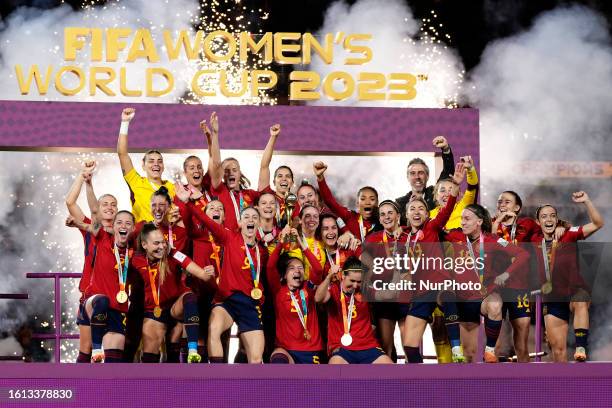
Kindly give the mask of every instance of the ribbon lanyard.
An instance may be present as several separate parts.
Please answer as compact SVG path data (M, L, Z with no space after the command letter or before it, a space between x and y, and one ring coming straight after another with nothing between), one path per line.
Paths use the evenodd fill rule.
M554 266L556 247L556 243L553 239L551 246L551 251L550 264L548 258L548 252L546 242L544 238L542 240L542 253L544 264L546 280L549 282L551 281L551 276L552 270Z
M338 248L335 253L335 262L334 259L327 249L325 249L326 254L327 258L332 266L339 265L340 263L340 249Z
M350 330L354 305L354 291L351 296L348 309L351 311L348 314L347 311L345 295L342 288L342 284L340 282L340 292L342 311L344 330L344 334L349 334Z
M300 295L302 306L300 309L299 303L297 299L292 291L289 292L294 306L296 310L301 323L304 329L307 330L307 324L308 310L304 290L300 288Z
M158 274L157 272L154 277L153 271L155 270L151 268L147 259L147 266L149 277L151 289L154 301L156 307L159 307L160 303L160 291L161 285L157 286L156 282Z
M393 248L391 252L390 251L388 245L388 241L387 232L383 230L383 241L385 249L386 255L387 257L394 256L396 256L395 255L397 251L397 238L393 243Z
M126 250L123 267L122 266L118 247L115 242L114 247L114 254L116 259L119 284L121 291L125 291L125 284L127 276L128 269L129 263L129 256L128 251L130 247L126 246Z
M240 218L240 212L243 208L244 204L244 201L242 191L240 191L239 196L239 201L240 207L238 207L233 191L229 191L230 196L235 212L237 222Z
M275 195L276 213L276 221L278 226L282 225L281 224L282 219L281 214L281 209L280 211L281 204L276 196Z
M251 256L249 248L246 242L243 237L243 240L246 254L248 259L251 271L251 275L254 283L254 288L257 288L258 286L260 274L260 256L259 247L256 242L255 246L257 265L256 269L253 260Z
M480 259L484 260L484 238L481 232L479 239L479 253ZM466 237L467 246L470 254L476 265L477 264L477 260L475 256L472 244L469 238L470 237ZM482 268L476 268L477 273L481 284L483 283L484 279L484 264Z
M510 240L511 242L516 244L515 240L517 225L515 221L512 225L511 231L510 234Z
M414 257L414 255L416 252L416 245L418 244L419 236L421 232L420 229L418 232L414 234L415 238L412 248L410 248L410 244L412 240L413 235L412 230L409 234L408 238L406 242L406 250L408 253L410 257Z
M360 215L358 219L361 242L363 243L364 242L366 233L363 221L363 217Z

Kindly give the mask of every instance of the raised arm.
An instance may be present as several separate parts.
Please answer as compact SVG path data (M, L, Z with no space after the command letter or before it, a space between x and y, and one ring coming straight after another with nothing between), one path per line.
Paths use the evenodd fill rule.
M450 177L454 170L455 165L454 161L454 157L451 149L448 143L446 138L443 136L436 136L432 142L434 146L442 150L443 168L438 180Z
M119 159L122 172L124 176L131 171L134 167L128 152L128 128L131 121L135 115L135 108L126 108L122 110L121 121L121 125L117 145L117 152Z
M315 303L326 303L330 300L331 296L329 292L329 288L331 281L332 277L334 276L336 272L334 269L330 269L329 273L317 288L315 294Z
M603 227L604 225L604 220L599 212L590 199L587 193L583 191L579 191L572 194L572 200L577 203L583 203L587 209L587 213L591 222L587 224L582 227L584 237L586 238Z
M78 204L76 203L81 191L84 180L83 172L80 172L75 179L65 199L65 202L70 215L74 220L80 222L84 220L85 216Z
M263 153L261 161L260 168L258 184L258 191L263 191L266 187L270 185L270 165L274 150L275 143L277 138L280 133L281 128L280 124L274 124L270 129L270 137Z
M210 119L210 123L212 130L208 128L208 126L205 121L200 122L200 127L204 132L208 141L210 158L209 156L208 170L211 180L211 186L214 190L221 184L223 173L221 164L221 160L219 140L219 131L218 118L216 112L212 112Z
M90 210L91 218L93 219L98 217L99 206L98 199L95 194L92 181L93 179L93 171L96 165L95 161L90 161L85 163L85 169L86 171L84 177L86 195L88 206Z
M327 165L322 162L315 162L313 165L314 174L316 175L320 194L322 199L332 212L337 216L347 221L351 215L350 211L345 207L338 203L332 193L325 180L324 174L327 169Z

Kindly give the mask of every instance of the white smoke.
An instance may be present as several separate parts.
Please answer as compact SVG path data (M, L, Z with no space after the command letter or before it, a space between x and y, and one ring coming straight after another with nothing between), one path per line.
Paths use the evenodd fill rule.
M403 0L362 0L350 6L341 1L332 4L326 12L324 23L317 34L321 42L325 33L366 33L372 35L372 40L358 44L370 46L373 55L372 60L364 65L345 65L344 60L349 54L341 46L336 46L332 63L328 65L315 56L309 69L318 73L322 79L332 71L347 71L356 79L359 72L398 73L410 73L414 75L424 75L429 78L425 81L418 81L416 86L417 94L415 99L408 101L357 101L356 94L344 101L331 101L324 97L310 104L316 105L375 106L414 107L450 107L458 97L463 79L463 65L455 52L433 38L438 36L439 26L430 22L436 16L433 12L429 21L418 22ZM428 39L418 39L418 34L428 32ZM334 89L340 89L339 84L335 84Z
M64 27L120 27L133 29L144 28L150 29L156 45L163 44L161 30L191 30L191 19L198 14L198 2L193 0L129 0L129 1L113 2L103 6L91 7L86 10L74 11L67 4L50 10L42 10L31 8L21 8L10 14L0 29L0 86L2 99L39 100L128 101L146 102L154 100L144 97L128 97L121 95L119 88L119 68L123 66L127 68L126 83L128 89L145 91L144 71L148 67L163 67L175 74L175 87L169 94L154 99L155 102L174 102L185 92L189 84L182 78L190 78L187 72L190 64L183 58L170 62L161 47L157 47L161 62L153 63L140 59L132 63L124 63L128 50L123 51L115 63L89 61L90 54L88 45L81 51L77 52L77 60L72 62L64 61ZM81 67L87 76L85 87L77 96L68 97L58 93L52 81L47 96L40 96L33 81L29 95L20 95L15 69L15 64L21 64L25 75L32 64L37 64L42 73L46 72L46 68L50 65L54 67L52 79L60 66L77 65ZM103 66L112 68L117 74L117 79L108 86L118 95L110 98L98 89L95 96L89 96L89 68L93 66ZM66 87L75 88L78 83L75 76L66 73L62 82ZM165 89L166 81L154 75L153 89ZM126 42L129 48L130 38Z

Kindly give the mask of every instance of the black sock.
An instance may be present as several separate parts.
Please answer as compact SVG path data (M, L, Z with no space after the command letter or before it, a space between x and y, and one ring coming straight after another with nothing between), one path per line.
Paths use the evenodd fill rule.
M420 348L418 347L417 347L403 346L406 357L406 361L409 363L423 363L423 360L420 352Z
M209 363L212 364L223 364L224 362L224 358L222 357L215 357L209 356Z
M575 346L578 347L583 347L586 349L588 342L589 329L576 328L574 331L575 335Z
M289 358L283 353L275 353L271 355L270 360L270 364L289 364Z
M92 302L92 314L90 322L93 349L101 349L103 336L105 335L107 326L107 311L109 307L109 297L97 295Z
M486 345L488 347L495 347L498 338L501 330L502 324L502 320L492 320L485 316L485 323Z
M188 346L189 349L197 349L197 343L199 335L199 320L197 298L194 293L191 292L184 295L182 299L184 314L184 325L187 336Z
M84 353L80 351L79 350L79 354L77 358L76 363L90 363L91 361L91 353Z
M118 363L122 362L123 356L123 350L117 349L108 349L104 350L105 355L105 359L104 362L107 363Z
M456 304L455 299L449 299L441 303L440 308L444 315L444 320L447 331L448 336L451 347L460 346L460 329L458 319L458 309Z
M166 362L169 363L179 363L180 361L180 343L167 343L167 357Z
M143 352L142 356L141 357L141 362L144 363L159 363L160 361L160 354Z

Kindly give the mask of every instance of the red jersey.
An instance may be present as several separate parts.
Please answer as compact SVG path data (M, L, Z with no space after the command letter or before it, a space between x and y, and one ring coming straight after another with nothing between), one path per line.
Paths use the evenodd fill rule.
M276 346L293 351L318 351L323 350L323 344L319 328L315 298L314 284L310 281L304 282L302 288L293 292L296 301L304 318L310 339L305 338L305 331L289 289L287 285L281 285L279 273L276 266L282 248L278 246L269 258L266 269L268 286L273 296L276 320ZM306 308L302 305L304 301Z
M83 239L84 245L84 263L82 275L79 284L79 290L81 293L80 303L84 300L84 295L88 286L90 285L92 271L95 258L96 250L95 240L93 235L90 232L79 229ZM90 225L92 220L84 216L83 223Z
M249 206L253 206L259 194L257 191L249 189L243 189L239 192L233 191L230 192L225 184L221 183L217 188L211 190L212 194L218 196L218 200L223 204L225 212L225 218L224 225L229 229L233 231L238 229L238 223L241 210ZM193 208L190 210L194 211Z
M254 287L254 282L251 270L251 266L246 251L248 250L253 261L255 271L260 267L260 274L258 286L261 290L261 280L267 260L267 251L263 246L256 244L252 247L246 246L241 233L223 226L216 223L204 213L198 212L194 212L211 232L216 242L223 247L223 256L221 264L221 272L218 284L218 289L215 295L215 302L221 302L236 292L240 292L250 297L251 291ZM257 252L256 247L260 255L259 264L256 256ZM264 295L259 300L261 305L264 301ZM188 206L193 206L192 202Z
M501 273L508 272L510 276L506 281L505 287L516 289L526 289L526 274L528 270L529 253L523 249L491 234L482 232L484 246L483 250L484 256L483 286L489 294L497 288L493 281ZM457 282L462 283L472 282L474 284L480 282L479 274L474 262L470 260L467 265L475 267L471 268L465 267L467 260L472 258L464 235L461 229L456 229L449 232L446 236L446 240L452 243L452 247L455 268L452 275ZM479 291L462 290L457 293L458 298L465 300L475 300L484 298ZM516 259L505 269L500 269L497 265L497 256ZM472 242L474 256L480 259L480 241ZM462 263L457 260L463 258Z
M196 278L191 280L190 287L198 293L205 291L214 292L217 288L217 283L221 270L221 263L223 255L223 249L215 240L211 233L207 229L207 239L199 239L193 241L193 261L202 268L211 265L215 268L215 281L205 282Z
M342 346L340 341L344 331L343 315L341 302L340 287L340 283L331 283L329 288L330 298L327 304L328 316L328 353L330 354L336 349L340 347L355 351L373 348L380 346L374 334L371 323L371 318L369 304L362 299L363 295L359 292L355 293L354 305L352 313L352 319L349 333L352 337L352 343L348 346ZM348 312L351 296L345 294L344 299L347 312Z
M189 257L178 251L173 250L168 257L168 269L160 288L159 266L159 262L149 262L145 254L137 253L130 262L130 266L135 272L140 274L144 283L144 311L153 311L156 305L152 287L152 282L154 283L156 293L159 289L159 306L163 309L167 309L171 307L178 298L184 293L189 292L189 289L184 284L179 266L186 268L192 261Z
M501 223L498 226L496 233L497 236L515 244L521 242L530 242L533 235L538 233L541 230L534 219L527 217L518 219L512 226L506 226Z
M553 241L543 242L546 246L546 254L549 266L551 264L550 275L553 287L553 291L546 297L561 301L561 298L571 296L575 293L577 289L584 289L588 291L589 287L580 274L577 252L577 241L585 239L582 226L569 228L553 247ZM546 283L547 279L545 270L543 253L542 248L543 235L541 231L532 237L532 240L535 244L535 250L539 280L540 284Z
M118 268L124 269L126 249L119 248L120 262L121 266L117 264L114 251L114 237L101 228L96 236L96 255L93 270L91 276L91 283L86 290L85 299L97 294L106 295L109 299L111 308L123 312L127 312L128 308L128 302L121 304L117 302L116 295L120 290ZM129 247L128 251L129 263L132 261L133 249ZM128 272L126 287L126 292L132 278Z
M367 235L373 230L373 224L371 220L363 218L358 212L350 210L338 203L334 197L330 189L326 183L325 179L318 181L319 190L321 197L325 203L333 213L344 221L349 231L358 239L364 241L366 235Z

